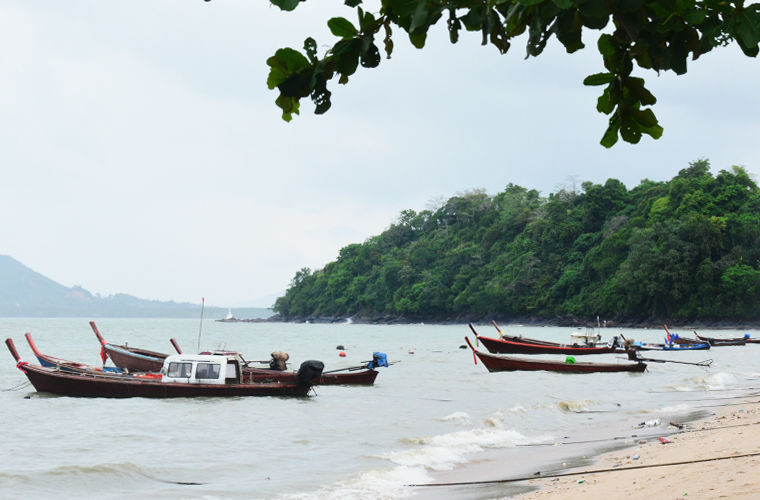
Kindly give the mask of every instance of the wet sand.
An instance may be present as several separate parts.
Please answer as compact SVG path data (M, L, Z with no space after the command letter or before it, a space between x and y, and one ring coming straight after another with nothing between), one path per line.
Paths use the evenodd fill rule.
M713 415L706 419L686 424L681 429L669 427L675 434L668 435L664 444L658 439L641 439L635 446L610 452L599 457L593 464L562 472L574 474L569 476L531 480L523 483L539 489L526 493L508 497L520 500L537 500L607 498L643 499L678 498L707 498L760 499L760 404L756 396L740 404L731 404L715 408ZM594 470L605 472L587 473Z

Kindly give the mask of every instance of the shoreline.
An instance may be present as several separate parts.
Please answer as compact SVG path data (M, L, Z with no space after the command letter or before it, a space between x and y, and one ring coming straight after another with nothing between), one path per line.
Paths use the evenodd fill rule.
M649 440L595 456L591 465L566 469L552 478L531 479L522 484L533 489L529 492L507 497L519 500L541 500L603 498L631 498L645 500L668 497L715 498L760 498L760 479L756 475L760 462L760 404L756 394L745 396L743 401L715 407L711 416L685 424L683 428L665 436L667 441Z
M431 319L412 319L396 317L364 317L352 316L292 318L284 319L276 316L263 319L236 319L232 322L248 322L309 324L340 324L375 325L410 325L421 324L439 326L464 325L471 323L476 326L491 325L491 318L485 319L481 317L475 318ZM670 328L685 330L703 329L712 330L760 330L760 321L752 322L732 322L728 320L702 321L687 321L683 322L652 319L650 320L641 320L619 321L607 320L600 329L628 328L633 329L654 329L661 330L665 324ZM558 318L553 320L532 318L494 318L495 322L503 327L559 327L582 328L597 328L596 322L591 320L587 321L573 318Z

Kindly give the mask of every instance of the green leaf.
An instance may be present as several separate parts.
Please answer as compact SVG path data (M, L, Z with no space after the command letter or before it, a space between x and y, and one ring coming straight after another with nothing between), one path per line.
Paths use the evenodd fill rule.
M685 14L684 14L683 18L686 23L692 25L697 25L702 23L706 19L708 15L706 11L701 9L696 9Z
M409 37L410 41L414 47L420 49L424 48L426 40L427 32L412 32L414 33L409 33Z
M291 11L295 9L302 0L271 0L271 3L277 6L282 10L287 11Z
M363 0L345 0L344 4L350 7L355 7L363 2L361 1Z
M311 66L309 60L299 52L290 48L283 48L277 50L274 55L267 59L267 63L271 69L267 81L268 87L272 89L280 85L295 73Z
M612 100L609 89L608 87L597 100L597 109L600 113L609 114L614 110L615 104Z
M333 35L340 37L344 39L353 37L357 35L358 31L350 21L342 17L333 17L327 23L328 27Z
M537 5L543 2L545 0L517 0L518 3L527 6L532 6Z
M638 123L646 128L650 128L658 125L658 121L651 109L646 109L642 110L638 110L634 111L633 115Z
M591 86L607 85L615 79L614 75L610 73L597 73L586 77L583 82L584 85Z
M613 123L612 118L608 127L600 143L600 144L606 148L611 148L618 140L618 134L619 126Z
M335 69L344 76L348 76L353 74L358 66L362 43L359 39L352 38L339 41L333 48L331 52L335 60Z
M573 6L573 0L552 0L552 1L555 5L556 6L561 9L568 9Z
M601 54L605 56L613 55L615 52L615 45L614 47L612 36L608 34L604 34L599 37L597 44L598 49Z

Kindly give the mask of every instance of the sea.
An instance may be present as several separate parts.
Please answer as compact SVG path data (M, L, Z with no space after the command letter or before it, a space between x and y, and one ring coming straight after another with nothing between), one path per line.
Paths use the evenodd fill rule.
M222 348L239 351L248 359L266 361L275 349L288 352L293 370L304 360L322 360L326 370L362 366L377 352L384 352L392 366L382 368L373 386L322 386L303 398L263 397L156 399L71 398L35 392L8 353L0 366L0 419L5 430L0 448L0 498L34 497L128 499L133 498L357 499L508 498L533 487L525 481L509 481L560 472L570 467L593 467L593 458L600 453L673 433L672 423L687 423L757 394L760 389L759 344L684 352L645 352L644 356L680 363L650 363L645 373L567 374L544 372L488 372L465 347L464 336L472 335L467 325L381 325L351 324L228 323L182 319L98 319L97 324L106 341L171 353L170 337L176 338L185 351ZM13 338L24 361L36 362L22 334L31 332L40 352L97 366L101 349L86 319L0 319L3 338ZM502 325L503 333L568 343L575 328ZM600 328L603 341L620 334L638 341L663 342L664 329ZM704 330L700 334L719 337L758 336L758 331ZM620 354L586 356L584 361L626 362ZM493 326L485 324L475 326L485 336L499 336ZM684 337L692 332L670 329ZM709 367L692 364L712 360Z

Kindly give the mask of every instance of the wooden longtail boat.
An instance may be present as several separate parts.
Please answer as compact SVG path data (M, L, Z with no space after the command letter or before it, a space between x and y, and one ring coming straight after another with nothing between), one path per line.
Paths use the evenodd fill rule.
M708 342L712 346L718 347L719 346L739 346L746 345L747 342L754 343L760 343L760 339L756 339L752 340L747 337L749 336L738 338L725 338L725 339L710 337L704 337L700 335L694 330L694 333L698 339L704 342Z
M20 359L11 338L4 341L17 363L17 367L24 373L38 392L46 392L65 396L121 398L137 397L160 398L189 397L270 396L306 396L311 386L310 381L322 373L322 362L308 361L303 363L299 372L300 383L242 383L240 379L241 372L234 359L225 360L226 366L211 356L172 356L167 358L164 376L160 380L139 378L128 375L105 375L92 372L68 373L55 368L32 365ZM217 368L213 372L215 379L210 375L212 366Z
M631 345L637 350L648 351L654 350L665 351L676 351L699 350L706 350L711 348L710 343L688 344L677 344L653 343L635 342Z
M90 321L90 325L101 345L101 357L104 364L107 358L111 359L114 365L125 371L134 372L160 372L167 354L123 345L116 345L106 342L100 333L94 321Z
M644 362L628 363L596 363L578 362L570 363L562 361L540 360L512 357L481 352L473 347L468 337L464 338L476 357L485 365L489 372L506 371L548 371L568 373L622 372L643 372L647 366Z
M703 340L695 339L686 337L682 337L677 334L671 333L668 328L667 325L663 325L666 332L666 344L691 345L695 345L709 343Z
M313 385L373 385L378 374L376 370L365 365L327 372L323 372L321 376L313 381ZM298 376L296 371L252 367L248 365L256 361L246 361L239 353L226 351L212 354L234 355L240 358L245 380L255 382L273 381L286 382L294 382ZM178 354L183 353L176 339L172 338L171 342ZM377 364L373 355L373 361L368 362L376 366L387 366L387 362L383 364Z
M41 353L38 349L30 333L25 333L25 337L31 349L41 366L46 367L56 368L62 371L72 373L93 372L108 373L121 372L119 368L109 371L99 367L67 360Z
M491 338L482 336L478 334L471 323L468 325L475 335L478 341L483 344L488 351L492 353L535 354L564 354L575 355L598 354L625 352L622 346L617 348L617 342L612 346L605 345L601 346L594 346L570 345L519 337L511 337Z

